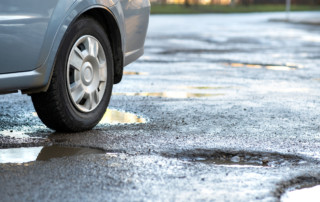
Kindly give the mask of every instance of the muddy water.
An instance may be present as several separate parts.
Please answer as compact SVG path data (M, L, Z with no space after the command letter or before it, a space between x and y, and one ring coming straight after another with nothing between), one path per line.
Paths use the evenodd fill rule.
M181 88L191 89L202 90L216 90L225 89L236 88L232 86L182 86Z
M121 111L113 109L108 109L100 122L100 124L127 124L142 123L146 123L147 121L146 119L142 117L132 113Z
M60 158L70 156L86 155L93 154L102 154L107 153L102 150L89 148L69 147L54 145L53 146L39 147L25 147L19 148L1 149L0 152L0 163L23 163L35 161L46 161L55 158Z
M150 75L146 72L140 72L128 71L124 71L123 74L126 75L138 75L143 76Z
M288 71L295 70L299 68L303 68L303 66L299 65L290 64L282 65L264 64L256 64L238 63L229 63L225 64L228 66L235 67L249 68L254 69L266 69L278 71Z

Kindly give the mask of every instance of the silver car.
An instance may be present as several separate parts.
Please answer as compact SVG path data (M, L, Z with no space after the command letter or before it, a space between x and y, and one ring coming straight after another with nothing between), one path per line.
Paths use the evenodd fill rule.
M9 0L0 2L0 93L5 94L20 91L31 96L36 111L42 122L52 129L59 131L67 131L71 132L87 130L93 128L101 119L108 105L112 91L112 85L120 82L123 74L123 67L139 58L143 54L150 9L150 0Z

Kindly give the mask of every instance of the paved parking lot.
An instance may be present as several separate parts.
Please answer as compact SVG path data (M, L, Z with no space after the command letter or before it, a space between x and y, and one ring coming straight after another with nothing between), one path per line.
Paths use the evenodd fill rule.
M151 15L144 56L136 62L126 67L123 81L114 87L109 113L101 124L91 131L73 134L63 134L48 130L38 119L28 96L17 94L0 96L0 143L2 159L10 158L5 153L14 153L12 147L29 147L28 156L34 156L39 160L25 163L0 163L0 192L3 201L21 200L84 201L108 200L131 201L194 200L223 201L277 201L288 187L320 185L319 159L320 155L320 119L319 115L320 101L320 30L318 25L278 22L270 20L284 18L284 13L245 14L175 15ZM320 14L316 12L292 13L296 19L319 19Z

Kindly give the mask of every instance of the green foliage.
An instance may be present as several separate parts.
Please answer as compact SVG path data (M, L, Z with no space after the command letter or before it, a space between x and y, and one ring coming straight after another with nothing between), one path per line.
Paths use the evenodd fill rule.
M235 6L211 5L192 5L186 8L184 5L172 4L167 4L163 5L159 4L152 4L151 9L151 14L189 14L212 13L236 13L259 12L268 12L285 11L285 5L255 5L245 6L241 5ZM292 11L320 11L320 6L300 5L292 5L291 8Z

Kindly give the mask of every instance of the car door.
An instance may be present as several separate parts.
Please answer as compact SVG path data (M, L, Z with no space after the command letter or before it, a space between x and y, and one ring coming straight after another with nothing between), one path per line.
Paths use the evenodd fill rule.
M0 2L0 45L1 43L0 52L0 74L7 73L30 71L37 68L40 53L49 22L55 7L57 4L58 0L4 0Z

